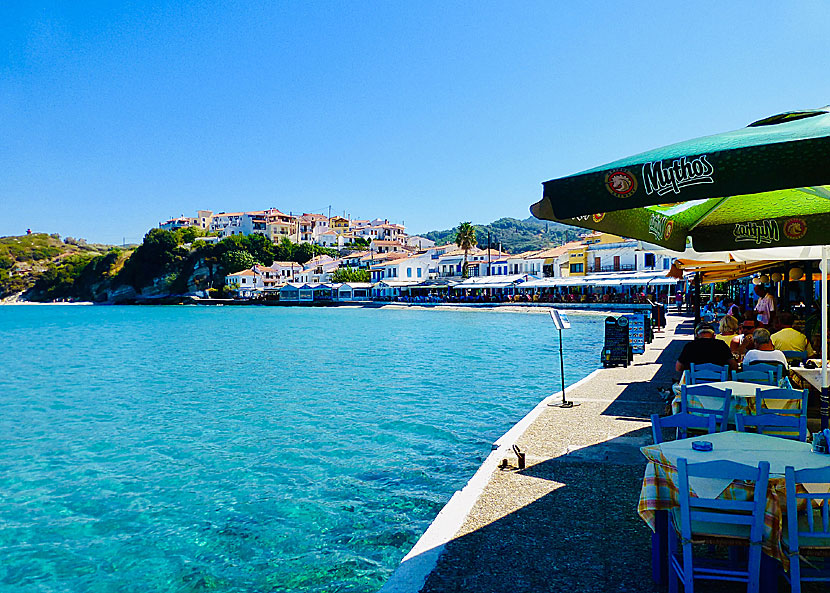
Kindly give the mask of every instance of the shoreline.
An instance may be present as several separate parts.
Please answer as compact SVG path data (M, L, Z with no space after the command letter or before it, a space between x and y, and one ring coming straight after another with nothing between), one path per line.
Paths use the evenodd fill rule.
M635 304L630 305L618 304L611 308L574 307L572 303L443 303L421 304L380 302L344 302L338 303L309 305L293 304L276 305L284 307L327 308L400 310L441 311L474 311L507 313L540 314L547 315L552 308L565 311L570 315L594 315L613 316L651 308L647 305ZM41 302L13 299L1 299L0 306L154 306L193 306L199 303L164 304L151 302L133 303L97 303L88 301L68 302ZM232 303L225 306L235 306L274 307L275 305L246 303ZM217 306L220 304L204 304L201 306Z
M632 564L642 564L642 574L649 574L650 531L635 513L644 462L638 447L651 443L650 416L664 405L657 386L670 381L671 371L661 362L678 354L683 338L675 334L679 325L688 319L672 314L669 325L631 366L597 370L566 389L568 399L579 404L567 411L554 406L562 391L547 396L492 445L492 451L463 488L455 492L381 589L381 593L440 593L459 590L474 590L481 593L506 591L508 583L517 583L516 591L537 591L517 585L544 582L558 590L610 590L609 583L625 583ZM585 492L599 492L614 486L622 509L606 509ZM601 541L592 536L594 526L617 525L620 541ZM631 558L621 564L604 550L634 543ZM518 470L514 444L527 456L527 469ZM646 580L628 591L654 591ZM568 542L576 537L586 545L576 552ZM510 466L503 470L497 465L504 458Z

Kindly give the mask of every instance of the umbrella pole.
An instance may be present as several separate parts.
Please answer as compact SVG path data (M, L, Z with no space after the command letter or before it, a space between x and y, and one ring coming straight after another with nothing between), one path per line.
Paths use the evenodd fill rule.
M822 429L828 428L828 422L830 419L830 385L828 382L828 355L827 351L828 329L828 256L830 256L830 248L826 244L822 248L821 275L821 347L822 356L821 385L821 425Z

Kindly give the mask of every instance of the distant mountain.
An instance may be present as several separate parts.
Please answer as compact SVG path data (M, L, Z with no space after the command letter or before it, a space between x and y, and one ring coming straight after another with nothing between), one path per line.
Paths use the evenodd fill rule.
M487 225L475 225L478 247L486 247L489 233L491 246L497 248L500 244L502 251L510 253L517 253L556 246L572 240L576 240L586 230L559 223L539 220L533 217L522 220L511 218L502 218ZM458 227L445 230L431 231L422 235L439 245L454 243Z

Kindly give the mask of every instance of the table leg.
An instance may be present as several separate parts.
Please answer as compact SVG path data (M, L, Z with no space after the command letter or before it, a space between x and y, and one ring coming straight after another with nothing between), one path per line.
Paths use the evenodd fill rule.
M765 554L761 553L760 578L760 593L778 593L779 589L778 584L781 565L777 560Z
M668 584L668 561L667 556L668 552L669 520L669 515L667 510L659 510L655 512L655 530L652 536L652 574L654 582L661 586Z

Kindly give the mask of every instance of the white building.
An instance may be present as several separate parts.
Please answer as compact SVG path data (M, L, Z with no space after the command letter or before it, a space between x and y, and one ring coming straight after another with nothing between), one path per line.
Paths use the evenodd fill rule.
M264 290L265 286L264 277L253 269L248 269L227 275L225 279L225 284L228 289L237 293L239 297L245 298L249 298Z

